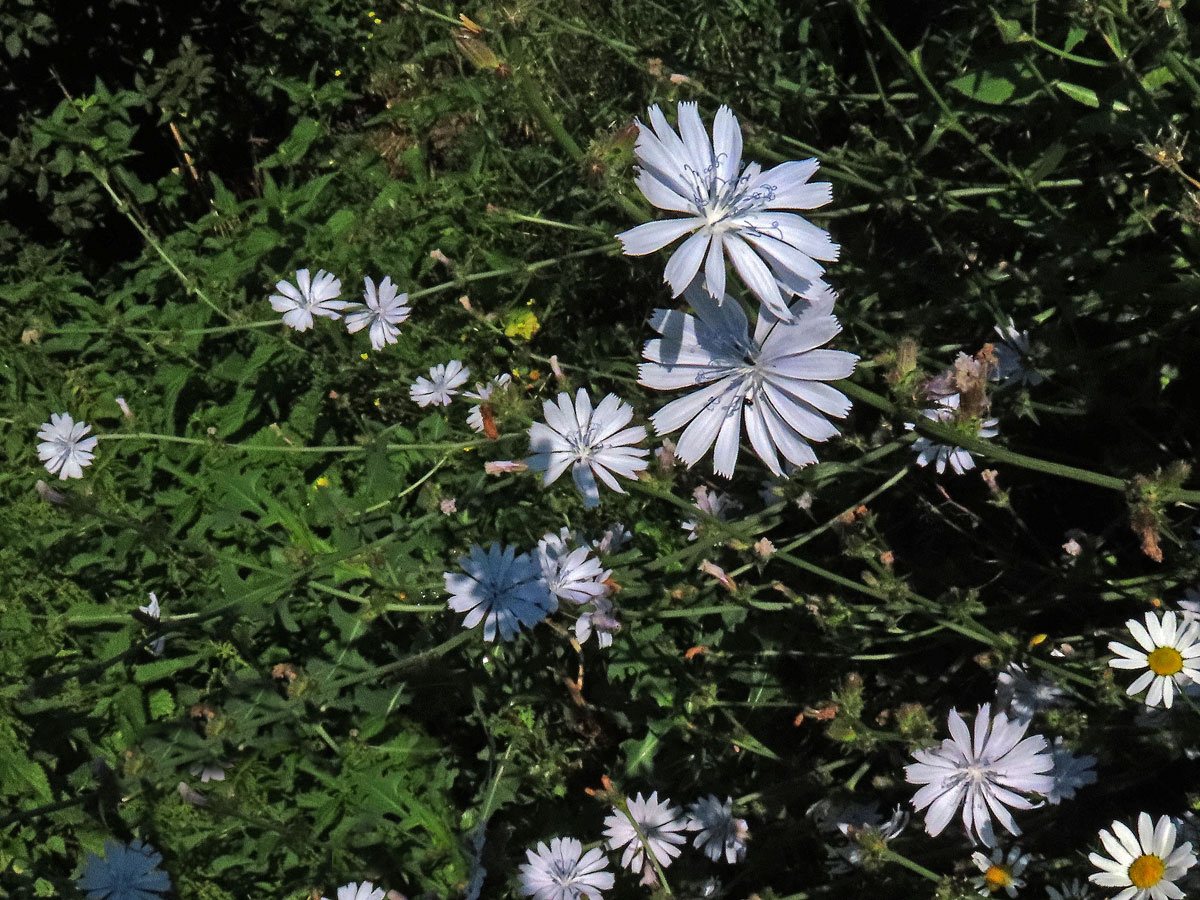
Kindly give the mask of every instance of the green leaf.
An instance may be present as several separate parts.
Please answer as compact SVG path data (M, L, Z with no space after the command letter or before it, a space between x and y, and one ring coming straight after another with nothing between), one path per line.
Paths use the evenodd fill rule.
M261 168L270 168L283 165L293 165L304 157L315 140L320 136L321 126L317 121L308 117L303 117L297 122L288 138L280 145L276 153L261 163Z
M1070 52L1086 37L1088 32L1086 28L1079 26L1072 26L1069 30L1063 48L1065 52Z
M949 87L970 98L987 104L1003 104L1013 96L1016 86L1013 81L1005 77L993 75L980 71L962 76L949 82Z
M164 678L178 671L194 665L203 658L201 654L192 654L182 657L156 661L137 666L135 670L135 679L138 683L143 684Z
M327 227L331 235L335 236L340 234L353 224L356 218L354 212L348 209L340 209L331 216L327 222Z
M1064 94L1077 102L1096 109L1100 106L1098 95L1091 89L1074 84L1060 81L1054 85Z
M158 720L166 719L174 715L176 707L172 694L167 689L158 689L151 692L149 696L149 706L151 718Z
M1047 148L1029 170L1029 180L1034 183L1042 181L1054 171L1061 163L1065 157L1066 149L1062 143L1055 142Z
M1001 16L996 10L992 9L993 22L999 31L1002 41L1007 44L1028 40L1029 36L1025 34L1019 21L1015 19L1007 19Z
M53 799L48 780L44 770L38 763L30 759L20 749L0 747L0 792L7 796L18 796L31 792L43 801L49 801Z
M650 730L641 740L631 739L620 744L626 758L625 769L626 775L636 775L643 772L648 772L652 768L655 752L661 742L659 736Z

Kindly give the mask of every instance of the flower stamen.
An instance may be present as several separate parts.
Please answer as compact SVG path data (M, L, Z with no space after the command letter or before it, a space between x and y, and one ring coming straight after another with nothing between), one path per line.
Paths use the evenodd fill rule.
M1128 875L1133 885L1140 889L1146 889L1158 884L1162 879L1165 873L1165 863L1160 857L1150 854L1145 854L1140 856L1129 866Z

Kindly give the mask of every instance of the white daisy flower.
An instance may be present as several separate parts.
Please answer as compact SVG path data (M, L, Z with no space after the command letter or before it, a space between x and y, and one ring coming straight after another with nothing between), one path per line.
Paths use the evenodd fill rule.
M76 884L91 900L155 900L172 887L167 873L158 868L163 856L139 839L126 846L110 840L105 843L103 858L88 851L82 876Z
M408 293L398 293L389 275L379 284L378 289L371 278L364 277L365 288L363 298L367 308L348 314L345 319L348 332L355 333L368 326L372 347L379 351L389 344L396 343L399 333L397 326L406 321L412 311L407 304Z
M1092 895L1086 883L1078 879L1067 882L1060 882L1057 887L1047 886L1046 890L1049 900L1091 900Z
M382 888L377 888L369 881L364 881L360 884L352 882L338 888L337 895L337 900L384 900L386 893ZM321 900L328 900L324 896Z
M484 433L484 425L482 413L480 407L484 402L488 401L497 389L502 389L511 383L512 377L507 373L502 373L486 384L477 383L475 392L464 392L464 398L475 401L475 404L467 417L467 422L470 428L477 433Z
M160 620L161 612L159 602L155 592L149 592L150 603L146 606L140 606L139 610L143 613L156 620ZM154 656L160 656L163 652L165 644L165 636L156 639L150 643L149 648Z
M1055 740L1052 750L1054 765L1052 773L1054 784L1046 794L1046 801L1053 805L1059 805L1063 799L1072 799L1080 788L1096 783L1097 777L1094 768L1097 761L1095 756L1083 754L1077 756L1063 747L1063 739L1059 736Z
M1036 386L1044 381L1044 375L1026 364L1026 358L1030 352L1030 342L1028 332L1017 329L1011 317L1006 325L996 325L994 329L1000 340L992 346L997 365L989 377L1003 386L1016 385L1032 387Z
M595 633L598 645L602 650L612 645L614 635L622 627L616 618L613 603L606 597L598 597L580 615L575 624L575 639L581 646Z
M858 356L844 351L820 349L842 329L832 312L834 299L832 293L810 304L797 304L795 319L784 323L759 313L752 338L742 306L729 297L721 305L696 288L687 293L696 315L658 308L650 324L661 336L645 344L638 383L659 391L706 385L667 404L651 416L657 434L669 434L686 425L675 452L690 468L715 445L713 462L716 473L731 478L738 455L743 419L751 447L773 474L783 474L779 456L797 467L818 461L808 441L824 442L839 433L827 417L844 418L852 408L849 398L825 382L846 378L853 372Z
M93 451L98 442L98 437L83 437L91 431L91 426L84 422L75 422L69 413L51 413L51 422L43 423L37 437L42 441L37 448L38 456L50 474L58 474L61 480L82 477L82 469L91 465L94 458Z
M1189 842L1176 847L1176 828L1169 816L1164 815L1154 824L1149 813L1141 812L1138 819L1136 834L1122 822L1114 821L1110 830L1101 829L1099 837L1111 860L1097 853L1089 853L1089 860L1102 871L1091 875L1088 880L1105 888L1123 888L1112 900L1176 900L1185 896L1175 883L1198 861Z
M992 815L1014 836L1021 833L1007 807L1030 810L1036 805L1021 794L1034 793L1046 794L1053 788L1053 760L1045 738L1038 735L1024 737L1028 726L1011 720L1001 712L992 717L990 704L982 704L974 721L973 737L957 710L951 710L948 721L951 737L942 741L941 747L918 750L912 755L919 761L904 767L908 783L923 785L911 800L915 810L929 809L925 819L925 829L932 837L940 834L960 807L966 831L988 847L996 846Z
M670 800L658 801L656 791L646 800L639 791L636 799L626 798L630 814L646 836L646 843L658 864L665 868L680 854L679 846L688 840L682 832L688 827L680 809L670 805ZM620 865L636 874L642 873L646 862L643 845L632 823L621 809L616 808L604 821L608 848L614 851L624 847Z
M633 408L613 394L608 394L594 410L586 390L579 388L573 406L569 394L560 391L556 401L547 400L542 407L546 423L535 422L530 429L530 455L526 461L532 470L545 472L542 485L549 485L561 476L568 466L572 466L572 475L587 508L600 505L597 477L613 490L624 494L613 473L632 479L648 467L648 450L632 446L644 440L647 432L643 426L627 427L633 416Z
M972 860L983 875L971 879L981 895L988 896L1004 891L1010 898L1017 897L1018 889L1025 886L1026 882L1021 876L1031 860L1031 854L1022 854L1021 847L1013 846L1006 855L1000 848L994 848L990 858L982 852L976 851L972 856Z
M923 467L932 462L938 474L943 474L948 464L957 475L975 468L974 458L963 448L937 443L923 436L914 440L913 449L917 454L917 464ZM970 427L974 437L993 438L998 434L998 419L993 418L968 420L961 420L959 412L960 394L955 393L938 399L935 407L921 411L924 417L940 424L957 424ZM911 431L916 426L912 423L905 423L905 429Z
M1126 627L1142 649L1133 648L1115 641L1109 643L1108 649L1119 656L1109 661L1110 667L1118 669L1147 669L1127 688L1127 694L1131 696L1149 688L1145 700L1147 707L1161 704L1169 709L1172 705L1175 691L1200 680L1200 671L1197 667L1197 659L1200 655L1200 623L1192 622L1178 629L1176 614L1168 610L1159 618L1152 612L1145 613L1145 628L1133 618L1126 622Z
M810 300L828 291L823 268L816 260L836 261L839 249L827 232L798 215L777 210L819 208L832 200L832 187L828 182L808 183L820 164L814 159L782 163L764 173L756 162L741 168L742 136L736 116L724 105L717 112L710 142L694 102L681 102L678 107L679 135L670 127L658 105L648 108L651 128L639 121L635 155L640 168L636 184L652 205L684 216L643 224L618 235L626 255L647 255L688 234L692 235L672 254L663 275L677 297L691 284L704 264L703 287L717 303L725 297L726 280L725 255L729 256L737 273L773 316L786 320L792 318L783 294L797 294Z
M528 862L520 866L521 893L537 900L602 900L602 892L613 887L614 877L607 869L608 860L601 849L594 848L584 853L581 842L573 838L553 838L549 846L540 842L536 850L526 850Z
M296 331L304 331L312 327L315 315L336 320L340 317L342 311L353 304L335 299L340 296L341 286L340 280L324 270L318 270L316 276L311 278L308 268L296 271L296 284L283 280L276 283L276 289L279 293L270 296L269 300L275 312L283 312L283 323Z
M1029 723L1037 711L1062 705L1070 695L1049 678L1032 679L1023 665L1012 662L998 675L996 693L996 707L998 711L1003 711L1018 722Z
M447 605L454 611L467 613L462 627L469 629L484 621L484 640L493 642L498 632L501 640L510 640L521 627L536 625L557 608L557 602L542 580L540 566L529 554L516 554L514 549L494 542L486 552L477 545L472 545L467 556L459 558L458 563L464 573L444 573L445 588L452 595Z
M449 405L461 386L466 382L471 372L459 360L452 360L448 363L436 365L429 369L429 378L419 377L410 387L410 398L421 407L432 405Z
M561 600L567 600L582 605L605 595L609 588L604 582L611 574L610 570L603 569L598 559L592 556L589 547L584 546L568 549L564 535L548 533L538 542L538 558L543 578L550 593Z
M703 851L712 861L717 862L723 855L727 863L733 864L744 859L749 832L746 820L733 817L731 796L723 804L712 794L689 805L688 810L688 830L696 830L700 833L693 839L693 845Z
M701 485L693 490L694 505L698 510L706 515L721 521L726 520L730 513L741 508L740 502L723 492L711 490L706 486ZM681 529L689 533L688 541L697 540L700 520L688 520L681 523Z

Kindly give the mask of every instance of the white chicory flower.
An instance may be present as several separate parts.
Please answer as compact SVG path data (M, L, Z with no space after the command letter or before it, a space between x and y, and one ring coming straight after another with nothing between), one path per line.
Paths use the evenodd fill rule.
M742 167L742 137L737 117L724 105L717 112L710 141L694 102L681 102L678 107L679 133L671 128L658 105L649 108L650 127L639 121L635 154L640 169L636 184L654 206L681 216L642 224L619 235L626 255L647 255L686 235L691 235L672 255L663 274L675 296L681 295L703 269L702 280L707 295L720 304L726 293L726 258L772 316L785 320L793 317L784 295L797 294L810 300L828 291L823 268L816 260L835 261L840 251L827 232L794 213L780 210L819 208L832 200L832 186L826 182L809 183L819 164L815 158L783 163L763 172L756 162Z
M41 441L37 447L38 456L50 474L58 474L61 480L82 477L82 469L91 465L94 458L93 451L99 441L98 437L85 437L91 430L91 426L82 421L76 423L69 413L51 413L51 422L43 423L37 436Z
M669 800L659 801L655 792L646 800L640 792L635 799L627 799L629 812L645 835L648 848L661 867L667 867L680 853L679 845L686 842L686 837L682 832L686 830L687 823L679 808L671 805ZM621 859L621 866L636 874L642 873L646 862L643 844L628 816L619 807L604 820L608 848L615 851L624 848Z
M410 387L410 398L421 407L433 405L449 405L461 386L466 382L471 372L459 360L452 360L448 363L436 365L430 368L428 378L418 377Z
M407 304L408 294L398 292L389 275L377 287L370 277L364 278L365 287L363 297L366 309L347 314L345 319L348 332L355 333L368 326L372 346L376 351L397 342L399 331L398 326L407 320L411 310Z
M858 357L848 352L823 348L842 328L832 313L834 299L831 293L809 304L797 304L795 317L786 323L760 314L751 337L748 320L740 305L729 297L721 305L696 288L687 293L696 315L661 309L654 311L650 325L663 337L649 340L642 351L646 361L639 366L639 383L657 390L698 388L670 402L651 416L656 432L665 435L684 427L675 452L690 468L712 448L714 471L731 478L738 457L743 423L752 448L771 472L780 476L784 470L779 457L798 467L818 461L808 441L825 442L839 433L829 418L845 418L851 407L850 399L826 382L847 378L854 370Z
M520 865L520 890L523 895L541 900L602 900L602 892L611 889L614 883L614 876L607 871L608 859L600 848L594 848L584 853L580 840L569 838L553 838L549 844L539 843L536 850L526 850L528 863Z
M296 331L305 331L313 326L315 316L337 319L341 316L342 311L354 304L336 299L341 294L341 281L333 275L320 269L314 277L310 277L309 269L301 269L296 272L296 284L281 279L275 286L278 293L270 296L269 300L275 312L283 312L283 323Z
M925 820L926 831L932 836L940 834L959 808L966 831L988 847L996 846L992 815L1014 836L1021 833L1007 807L1024 810L1035 808L1035 804L1022 795L1032 793L1046 794L1053 788L1053 761L1046 738L1038 735L1025 737L1027 725L1011 720L1001 712L992 717L990 704L982 704L974 721L973 735L956 710L951 710L948 721L951 736L938 747L914 751L917 762L904 767L908 783L923 785L912 798L916 810L928 809Z
M625 493L614 475L632 479L648 467L648 450L634 446L646 438L644 426L627 427L633 416L632 406L610 393L594 409L586 390L579 388L573 404L567 392L560 392L556 400L547 400L542 407L546 423L536 422L529 428L530 455L526 461L531 469L544 472L543 485L550 485L571 466L574 480L587 508L600 505L597 478L614 491Z

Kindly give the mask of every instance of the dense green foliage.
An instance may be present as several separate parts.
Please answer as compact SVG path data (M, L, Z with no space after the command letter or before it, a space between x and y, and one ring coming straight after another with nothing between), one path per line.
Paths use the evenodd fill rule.
M1026 814L1024 846L1045 858L1030 888L1085 874L1097 828L1143 809L1178 814L1200 802L1191 760L1200 722L1186 705L1148 726L1106 666L1106 644L1133 614L1178 600L1200 571L1193 502L1176 504L1197 444L1200 170L1186 136L1200 111L1200 71L1179 2L873 4L864 2L484 0L470 8L389 0L372 7L331 0L211 0L180 11L142 0L50 4L13 0L0 6L4 141L0 146L0 437L6 462L0 480L0 894L71 898L85 851L140 834L163 853L179 898L301 898L364 877L412 896L461 897L481 833L486 897L514 896L524 849L559 834L596 842L608 804L586 792L607 776L625 793L733 796L753 835L747 861L736 868L685 855L667 874L681 898L715 874L724 897L959 896L974 871L961 833L929 839L915 820L893 848L946 879L939 886L878 854L848 873L829 873L826 846L843 846L804 815L822 798L907 804L909 751L945 734L945 713L989 700L998 670L1013 660L1055 675L1074 703L1038 716L1036 729L1098 756L1100 779L1073 804ZM820 459L759 498L765 470L746 452L733 481L653 463L648 477L586 511L567 478L544 490L534 474L486 476L483 461L522 457L528 425L558 390L616 391L646 417L665 399L635 383L650 310L671 305L658 257L623 258L611 236L651 214L632 182L632 122L650 102L732 106L760 163L819 156L835 202L812 216L841 243L838 347L863 357L854 381L887 400L862 402ZM567 616L492 646L446 608L441 576L471 544L499 540L524 550L565 525L595 537L618 521L634 534L610 566L623 627L610 650L572 647ZM995 480L916 469L904 425L918 410L917 385L985 343L1009 317L1030 331L1044 384L991 397L1011 460L976 458ZM415 298L399 344L379 352L338 325L288 332L266 302L275 282L303 266L338 273L351 300L363 276L389 275ZM480 381L510 371L515 385L495 401L498 441L470 432L463 403L432 412L409 401L413 378L455 357ZM61 485L38 466L34 432L64 409L106 436L83 480ZM694 487L728 489L742 511L686 534ZM137 611L152 590L163 604L162 630ZM224 762L226 779L201 783L191 767ZM626 873L611 896L647 896ZM33 486L42 477L66 497L50 503ZM732 576L727 587L700 568L707 560Z

